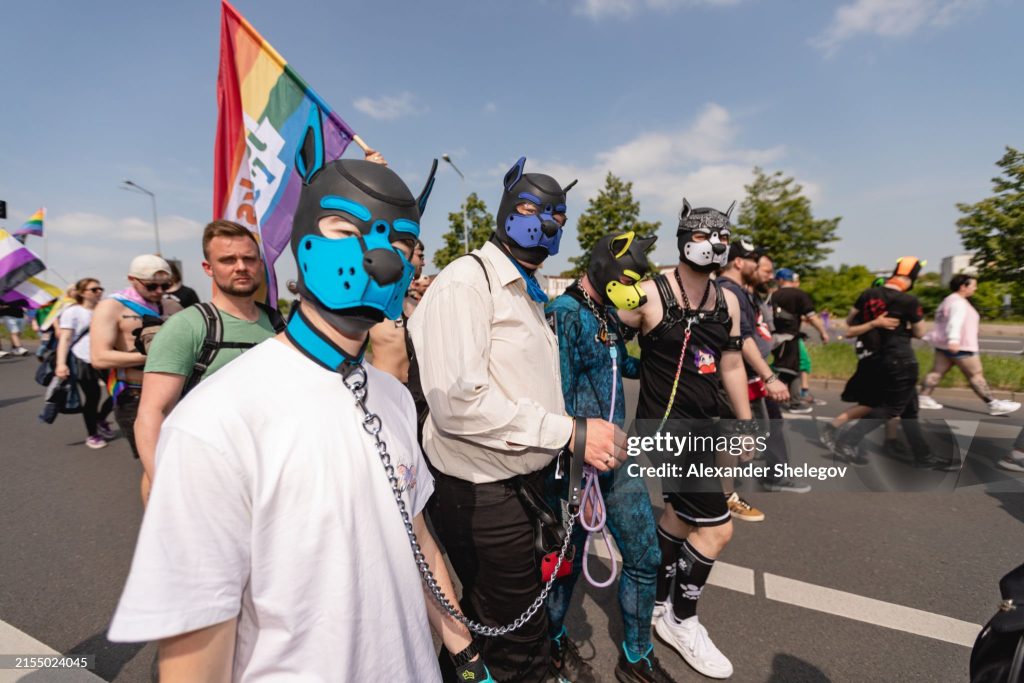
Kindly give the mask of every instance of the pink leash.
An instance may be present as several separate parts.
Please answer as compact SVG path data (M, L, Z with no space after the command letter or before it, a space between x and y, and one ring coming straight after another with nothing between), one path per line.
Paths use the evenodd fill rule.
M606 528L607 510L600 488L597 470L587 464L584 468L584 481L579 520L582 527L588 532L583 551L583 574L592 586L602 588L610 586L617 576L618 566L612 543ZM590 575L588 563L590 541L593 534L599 532L605 543L611 563L611 574L605 582L598 582ZM609 422L613 422L617 387L617 347L613 344L609 349L613 370L613 379ZM589 503L590 517L585 514Z

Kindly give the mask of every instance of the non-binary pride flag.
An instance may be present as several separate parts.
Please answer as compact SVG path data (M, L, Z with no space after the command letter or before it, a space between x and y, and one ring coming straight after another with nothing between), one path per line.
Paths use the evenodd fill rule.
M15 237L29 235L43 237L43 228L45 217L45 207L38 210L17 230L12 233Z
M0 296L24 282L30 277L45 270L44 264L35 254L7 232L0 228Z
M276 281L272 265L289 244L292 221L303 180L294 169L296 153L302 142L309 118L319 116L322 126L326 162L340 157L355 133L227 1L222 0L220 65L217 84L218 118L215 148L214 194L214 217L238 222L259 235L268 270L268 300L276 302Z
M31 277L0 296L0 301L7 303L21 303L26 307L32 309L42 308L59 298L65 293L59 288L36 277Z

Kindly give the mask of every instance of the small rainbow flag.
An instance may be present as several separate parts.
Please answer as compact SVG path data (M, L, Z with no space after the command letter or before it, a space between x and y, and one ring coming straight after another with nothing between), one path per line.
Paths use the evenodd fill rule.
M12 235L16 237L24 235L29 235L43 237L43 227L46 210L44 206L32 214L19 230L13 231Z
M293 217L303 179L294 169L296 153L301 144L310 118L319 117L322 125L325 161L341 157L355 133L286 62L282 57L227 0L222 0L220 61L217 86L218 116L215 146L214 193L214 218L238 222L258 234L268 271L268 300L276 303L276 286L273 264L289 244Z
M116 369L110 369L107 376L106 386L108 393L112 400L116 402L118 397L127 386L127 384L122 380L118 378Z

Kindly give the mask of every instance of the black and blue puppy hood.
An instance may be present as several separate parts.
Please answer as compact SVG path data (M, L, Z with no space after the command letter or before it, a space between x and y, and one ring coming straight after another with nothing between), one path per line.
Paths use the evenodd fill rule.
M576 184L575 180L564 188L551 176L535 173L524 173L526 158L522 156L505 176L503 182L504 190L497 214L497 236L515 258L530 264L539 265L550 255L557 255L566 217L566 194Z
M413 242L420 238L420 219L432 187L437 164L436 159L423 191L416 198L398 175L385 166L364 160L342 159L324 163L318 118L310 125L295 163L304 181L293 223L291 246L297 263L299 293L313 303L333 321L346 320L341 326L365 328L385 318L396 319L401 316L403 300L415 270L406 256L391 243L402 240ZM330 216L338 216L357 228L359 235L345 238L328 238L320 231L320 220Z

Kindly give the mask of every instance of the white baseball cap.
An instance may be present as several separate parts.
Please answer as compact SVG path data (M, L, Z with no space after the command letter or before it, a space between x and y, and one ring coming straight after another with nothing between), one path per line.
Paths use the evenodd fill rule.
M152 280L159 271L171 275L171 269L168 263L162 258L158 256L150 254L144 254L136 257L132 260L129 268L128 275L141 280Z

